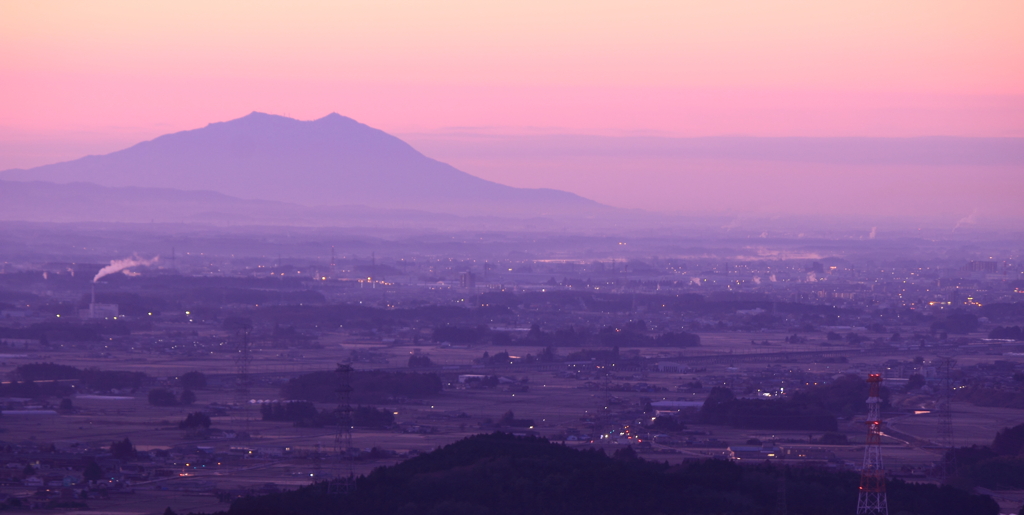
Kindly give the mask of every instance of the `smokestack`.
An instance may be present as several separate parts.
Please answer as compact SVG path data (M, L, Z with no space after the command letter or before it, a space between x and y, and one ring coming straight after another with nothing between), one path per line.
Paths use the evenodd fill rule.
M95 303L95 281L91 285L91 300L89 308L89 312L90 318L95 318L95 307L94 309Z

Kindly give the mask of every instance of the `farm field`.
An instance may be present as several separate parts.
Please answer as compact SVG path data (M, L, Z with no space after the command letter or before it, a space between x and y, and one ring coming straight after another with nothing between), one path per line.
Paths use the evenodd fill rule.
M95 513L157 513L170 505L176 512L214 511L228 507L213 496L215 490L291 488L338 475L360 474L477 433L495 431L494 421L510 410L516 418L533 419L533 427L519 429L561 441L571 435L588 435L595 440L566 441L567 446L597 446L611 453L626 445L635 445L643 458L677 463L687 459L725 456L726 445L742 445L750 439L773 442L793 450L831 453L836 460L856 466L863 456L863 419L841 420L839 430L849 438L849 445L823 445L810 440L818 435L800 431L757 431L689 423L687 429L703 445L664 444L657 439L647 447L623 438L598 438L599 432L644 422L641 399L703 401L714 377L723 385L770 367L798 368L818 374L865 373L892 356L852 354L848 363L815 363L805 358L761 360L758 355L822 351L821 344L784 344L782 334L748 333L712 333L702 335L703 346L691 349L638 348L620 351L682 365L704 359L685 372L654 369L614 371L610 380L579 379L565 375L566 364L474 367L474 359L506 350L513 357L539 353L543 349L525 346L456 348L433 345L392 345L362 341L342 334L323 337L320 349L255 348L250 370L255 383L249 394L253 400L281 400L281 384L300 373L333 370L338 363L351 361L356 370L408 370L409 355L429 355L445 385L441 393L425 398L400 399L377 406L394 412L397 430L354 429L352 447L383 450L367 460L343 460L333 457L338 431L330 427L294 427L292 423L260 421L258 405L238 406L232 378L237 365L229 352L200 357L165 356L136 352L70 350L22 357L4 357L0 370L4 375L23 363L53 362L85 369L140 371L167 383L186 371L200 371L210 379L210 387L196 390L197 400L194 406L159 407L150 405L144 392L72 396L75 412L49 415L3 415L0 441L54 444L57 449L110 446L110 442L128 437L138 450L180 448L228 455L235 453L240 459L195 470L187 462L173 471L176 475L132 486L129 493L88 502ZM956 404L954 426L961 445L989 443L998 429L1024 422L1023 410L982 408ZM929 467L942 452L934 447L890 437L884 440L885 465L892 469ZM251 433L249 440L190 439L177 425L191 412L203 410L209 405L233 407L212 415L213 428ZM938 423L936 414L892 414L892 428L921 440L935 440ZM528 388L469 389L458 383L458 374L498 374L522 381ZM653 391L614 391L609 384L644 383ZM706 381L701 391L677 391L676 386L697 380ZM332 404L317 404L319 409L333 409ZM751 339L771 345L751 346Z

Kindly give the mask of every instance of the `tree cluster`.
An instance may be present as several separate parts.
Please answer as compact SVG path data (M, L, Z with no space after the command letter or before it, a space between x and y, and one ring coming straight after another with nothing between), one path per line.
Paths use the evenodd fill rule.
M481 357L474 360L474 363L490 367L501 366L506 366L512 364L511 357L507 351L497 352L492 355L489 352L485 351Z
M174 406L188 406L193 404L196 400L195 394L191 390L185 389L177 396L170 390L163 388L154 388L149 391L148 396L148 401L151 405L167 407Z
M614 347L608 350L598 349L587 349L574 352L566 356L566 361L574 362L577 361L593 361L601 363L617 363L621 361L620 351L618 347Z
M999 388L992 388L976 386L972 386L956 392L956 398L968 401L978 406L987 407L996 407L1024 409L1024 391Z
M537 345L549 347L580 347L590 344L593 340L593 335L585 328L576 328L571 326L550 332L543 331L538 324L532 324L531 328L525 337L521 339L519 343L526 345Z
M974 314L962 312L954 312L941 319L937 320L930 325L933 332L943 332L951 334L966 334L977 330L980 325L978 317Z
M194 412L188 414L185 419L179 423L179 429L190 430L209 429L212 424L212 420L208 414L201 412Z
M109 449L110 452L115 459L125 460L134 458L136 455L136 451L134 446L128 437L125 437L124 440L112 442Z
M475 344L481 342L490 336L491 330L485 325L481 325L474 327L450 326L443 326L434 329L432 336L432 341L439 343L446 342L455 344L466 345Z
M139 388L150 382L151 378L143 372L119 371L106 371L93 368L81 369L71 366L52 363L31 363L18 366L13 372L13 377L18 380L25 381L56 380L78 380L87 388L97 391L109 391L115 389L135 391Z
M354 371L349 374L349 384L351 388L351 400L355 402L383 402L392 397L426 397L442 392L441 377L433 373L371 371ZM290 380L280 389L283 398L325 403L335 403L339 401L339 389L342 385L342 377L334 371L321 371L304 374Z
M408 364L409 368L427 368L433 366L433 363L429 356L425 354L414 354L409 357Z
M534 426L534 419L516 419L513 411L509 410L497 421L498 425L503 427L518 428L529 428Z
M207 385L207 380L206 375L201 372L195 371L191 371L183 374L178 378L179 383L183 388L192 390L205 388Z
M38 339L42 345L48 345L50 341L72 341L81 342L102 340L102 334L128 334L127 325L113 323L96 323L84 324L60 321L62 322L43 322L20 328L12 327L0 327L0 339Z
M967 480L970 484L992 489L1024 489L1024 423L1010 428L1005 428L998 432L990 446L979 446L963 447L947 452L944 459L949 460L955 457L957 475L962 479Z
M71 395L74 391L70 384L66 383L55 383L51 382L37 383L28 379L27 381L13 381L6 383L0 383L0 397L21 397L37 399L48 397L62 397Z
M869 393L869 384L861 377L854 374L845 374L830 382L816 385L807 386L793 393L789 400L795 403L818 408L838 417L847 418L867 411L866 400ZM890 390L883 385L879 391L883 409L889 407Z
M988 303L981 307L979 311L980 316L985 317L992 321L1011 320L1019 320L1024 318L1024 302L1010 303L997 303ZM1011 283L1011 288L1016 283L1018 288L1024 288L1024 281L1016 281Z
M1008 326L1010 327L997 326L989 332L988 337L992 339L1000 339L1020 341L1024 341L1024 330L1019 326Z
M352 409L348 415L338 409L330 410L318 410L312 402L306 401L283 402L265 403L261 405L261 416L264 421L274 421L291 422L298 427L326 427L344 425L363 428L386 428L394 425L394 415L390 410L377 408L370 406L358 406Z
M820 407L787 399L736 399L731 390L723 387L716 387L711 390L700 411L700 419L706 423L726 425L747 429L776 430L838 431L838 425L836 417Z
M677 416L663 415L657 417L647 426L651 431L666 432L680 432L686 430L686 425L681 422Z
M329 424L329 421L322 420L319 412L313 403L308 401L292 401L290 402L281 402L265 403L260 406L262 420L267 421L292 422L301 427L322 427Z
M501 383L498 375L484 375L481 377L469 377L465 379L464 383L467 387L481 389L490 389L495 388Z
M585 328L568 327L549 332L543 331L537 324L533 324L529 332L518 343L528 345L539 345L559 347L603 346L610 347L692 347L701 345L699 335L683 331L677 332L667 332L655 335L648 334L648 329L643 319L626 323L622 327L610 326L601 328L595 335Z
M905 390L910 391L915 390L923 387L926 385L926 381L923 375L919 374L911 374L905 386Z

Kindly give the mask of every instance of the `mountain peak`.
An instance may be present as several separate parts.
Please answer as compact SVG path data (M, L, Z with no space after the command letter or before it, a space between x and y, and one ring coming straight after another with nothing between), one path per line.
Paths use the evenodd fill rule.
M335 112L333 112L323 117L315 120L312 123L332 124L337 125L348 125L365 127L370 130L370 128L349 117L341 115Z
M298 120L285 116L253 111L247 115L233 120L229 120L221 123L247 122L283 121L288 121L297 122Z
M239 198L280 201L310 206L364 205L379 208L417 209L458 214L521 214L536 215L604 208L599 204L562 191L514 188L478 178L423 155L398 138L334 112L316 120L306 121L255 111L246 116L197 129L165 135L118 152L24 170L11 170L0 174L0 179L49 181L58 183L89 182L106 186L131 186L214 191Z

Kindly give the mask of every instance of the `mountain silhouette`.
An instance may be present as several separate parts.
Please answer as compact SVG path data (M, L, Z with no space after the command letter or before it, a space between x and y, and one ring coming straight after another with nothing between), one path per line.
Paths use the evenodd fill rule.
M75 223L79 222L193 224L224 226L356 227L422 229L520 228L530 226L549 226L554 223L551 217L528 217L464 216L418 210L356 206L322 206L312 207L276 201L241 199L210 191L188 191L166 188L150 188L129 186L111 187L82 182L62 184L40 181L0 181L0 221ZM593 221L594 216L579 220Z
M239 119L207 125L203 128L164 135L117 152L23 170L19 169L0 172L0 180L41 181L64 184L85 182L110 187L162 188L216 192L239 198L282 202L307 206L366 206L374 208L409 209L466 215L521 215L532 216L566 214L583 215L614 210L593 201L560 190L516 188L478 178L425 156L400 139L346 117L334 113L314 121L302 121L280 116L255 112Z

